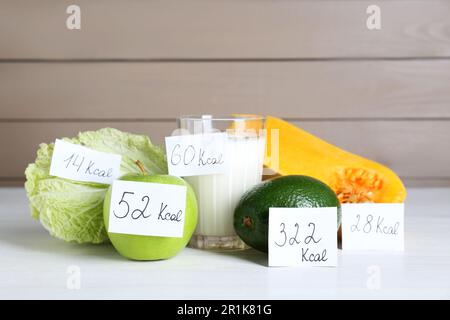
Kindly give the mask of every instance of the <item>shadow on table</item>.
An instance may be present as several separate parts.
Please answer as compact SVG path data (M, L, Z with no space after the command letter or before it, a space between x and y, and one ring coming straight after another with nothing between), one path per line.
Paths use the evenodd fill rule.
M247 250L231 251L210 251L211 254L214 254L223 256L227 256L228 258L244 260L266 267L268 266L268 258L267 254L253 249L245 249Z
M40 252L48 254L76 256L94 256L107 259L124 261L114 249L110 243L98 244L83 244L71 243L60 240L53 237L39 225L35 226L25 225L27 226L14 226L10 228L5 228L3 225L0 231L0 246L6 245L34 252Z
M28 251L34 253L39 252L45 254L69 256L69 257L92 256L109 260L127 261L116 252L110 243L98 244L84 244L70 243L53 237L38 223L32 225L28 224L7 226L7 225L0 226L0 247L5 246L12 246L19 249L22 254ZM218 252L212 251L208 252L213 255L217 255L226 256L231 259L237 259L244 260L267 267L267 254L251 249L246 250L232 251L224 251Z

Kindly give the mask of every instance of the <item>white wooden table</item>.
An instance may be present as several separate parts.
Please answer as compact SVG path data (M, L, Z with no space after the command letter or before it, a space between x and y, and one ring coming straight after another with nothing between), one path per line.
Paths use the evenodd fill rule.
M52 238L39 223L30 217L25 192L20 188L0 188L0 299L92 299L116 298L135 299L299 299L322 298L450 298L450 189L410 189L406 212L406 251L402 253L353 253L339 252L339 268L266 268L266 256L253 250L222 254L191 249L187 248L174 258L166 261L148 262L138 262L128 261L119 256L110 245L81 245L71 244ZM77 282L70 282L70 273L80 271L80 289L69 285Z

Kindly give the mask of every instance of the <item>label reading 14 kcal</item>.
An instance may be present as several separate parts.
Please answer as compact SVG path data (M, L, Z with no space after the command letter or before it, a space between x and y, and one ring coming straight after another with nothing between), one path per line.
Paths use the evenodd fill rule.
M404 250L404 204L400 203L363 203L359 204L342 204L342 246L344 250L372 250L395 251L400 251Z
M110 184L121 175L120 169L121 159L121 155L100 152L80 145L70 143L66 141L57 139L55 143L50 170L50 175L77 181L102 183L103 184Z
M186 195L187 190L186 186L153 183L116 180L112 186L109 216L109 221L108 232L115 233L167 237L183 237L185 219Z

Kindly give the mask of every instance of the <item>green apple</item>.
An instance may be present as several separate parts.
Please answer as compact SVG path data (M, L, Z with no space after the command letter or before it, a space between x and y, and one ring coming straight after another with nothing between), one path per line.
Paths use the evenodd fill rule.
M142 182L166 184L179 185L187 187L185 219L183 237L179 238L135 235L112 233L108 233L111 242L117 251L124 257L134 260L156 260L167 259L173 257L187 245L196 227L198 216L198 211L196 197L194 191L186 181L179 177L164 175L129 174L122 177L118 180ZM104 203L103 212L104 221L106 229L108 230L112 185L107 192Z

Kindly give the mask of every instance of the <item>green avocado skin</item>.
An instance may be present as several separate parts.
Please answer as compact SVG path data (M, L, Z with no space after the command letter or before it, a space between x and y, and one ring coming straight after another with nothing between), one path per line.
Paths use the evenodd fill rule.
M337 228L339 228L341 220L341 208L339 200L333 190L326 184L314 178L300 175L290 175L276 178L263 182L246 192L241 198L234 212L234 228L239 237L249 246L260 251L268 252L268 234L269 208L274 207L312 208L321 207L337 207ZM244 223L249 217L251 221L250 227Z

